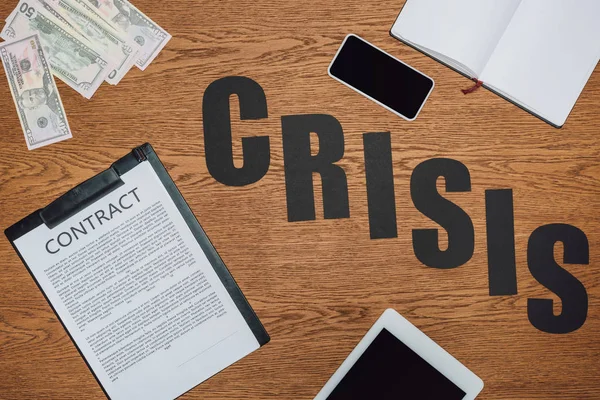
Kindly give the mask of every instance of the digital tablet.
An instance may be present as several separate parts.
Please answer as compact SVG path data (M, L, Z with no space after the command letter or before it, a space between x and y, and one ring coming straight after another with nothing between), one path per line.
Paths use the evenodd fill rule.
M388 400L409 399L432 400L473 400L480 393L484 385L481 379L417 328L395 311L388 308L350 354L315 398L315 400L358 400L369 399Z

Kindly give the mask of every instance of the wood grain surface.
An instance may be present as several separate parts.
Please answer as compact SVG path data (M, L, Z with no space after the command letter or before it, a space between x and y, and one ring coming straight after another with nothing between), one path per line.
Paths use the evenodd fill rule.
M563 129L557 130L484 89L464 97L460 89L471 85L467 79L390 37L388 33L404 1L306 0L301 2L265 0L173 1L135 0L135 4L174 36L172 40L145 73L134 68L116 88L105 84L89 102L61 82L57 82L74 135L71 140L28 152L6 80L0 79L0 225L4 229L106 167L133 147L147 141L152 144L273 339L269 344L184 395L185 399L312 399L382 312L393 307L482 378L486 385L481 400L534 399L600 399L600 221L598 215L600 192L599 138L600 72L597 68ZM104 394L5 237L0 242L0 399L103 399ZM342 122L345 138L345 156L340 163L348 177L350 219L324 220L320 189L316 190L317 221L290 223L287 219L281 127L282 115L328 113ZM468 263L453 270L438 270L421 265L412 251L411 229L438 227L414 208L409 191L410 174L418 163L434 157L456 158L470 168L472 192L444 194L469 214L475 227L475 253ZM269 119L240 122L238 101L231 101L235 165L242 166L241 137L269 135L271 146L271 166L264 179L245 187L227 187L215 181L208 172L204 155L202 99L206 87L215 80L232 74L252 78L262 86L268 99ZM547 223L569 223L586 232L590 246L590 264L565 267L583 283L590 299L586 325L571 334L555 335L536 330L527 319L527 298L553 298L558 312L561 302L530 275L526 258L527 241L534 228ZM355 33L434 78L437 86L416 121L408 123L328 77L327 67L346 34ZM487 264L484 190L511 187L514 191L518 296L489 297ZM391 131L398 226L398 239L370 240L369 233L362 133ZM16 0L0 2L0 17L5 18L16 5Z

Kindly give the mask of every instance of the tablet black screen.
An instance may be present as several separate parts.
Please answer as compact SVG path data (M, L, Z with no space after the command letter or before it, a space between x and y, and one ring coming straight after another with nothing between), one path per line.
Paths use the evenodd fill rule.
M327 400L359 400L369 399L388 400L411 399L434 400L461 400L467 394L384 328L367 349L360 357L329 396Z

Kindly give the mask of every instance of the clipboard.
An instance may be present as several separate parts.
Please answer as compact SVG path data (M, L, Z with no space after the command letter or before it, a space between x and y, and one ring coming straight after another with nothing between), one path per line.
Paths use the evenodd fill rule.
M133 149L130 153L113 163L111 167L77 186L66 193L47 206L34 212L5 230L5 234L71 339L105 394L110 399L109 391L105 387L75 338L36 276L28 264L15 242L42 225L52 230L78 213L95 203L124 185L122 176L145 163L149 164L173 202L225 289L260 347L268 343L270 339L268 334L196 218L150 144L147 143ZM203 381L202 380L176 396L184 393Z

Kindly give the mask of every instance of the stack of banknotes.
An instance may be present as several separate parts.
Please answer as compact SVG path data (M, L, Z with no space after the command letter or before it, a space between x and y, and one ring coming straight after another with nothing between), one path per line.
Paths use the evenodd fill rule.
M152 62L171 38L168 33L126 0L21 0L15 9L6 19L6 24L0 34L6 42L0 43L0 53L28 146L30 150L72 137L59 94L53 76L57 77L89 100L104 81L116 86L134 65L143 70Z

